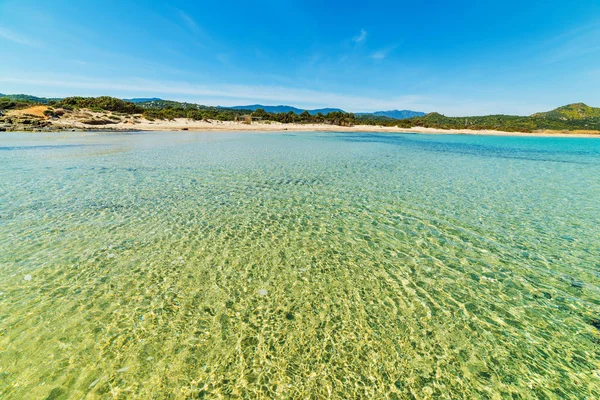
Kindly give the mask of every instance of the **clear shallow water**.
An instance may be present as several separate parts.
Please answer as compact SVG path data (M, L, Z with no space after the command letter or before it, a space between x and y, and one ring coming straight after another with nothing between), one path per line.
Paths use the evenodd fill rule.
M600 140L584 139L309 133L293 134L153 133L145 134L1 134L0 139L0 398L469 398L600 398Z

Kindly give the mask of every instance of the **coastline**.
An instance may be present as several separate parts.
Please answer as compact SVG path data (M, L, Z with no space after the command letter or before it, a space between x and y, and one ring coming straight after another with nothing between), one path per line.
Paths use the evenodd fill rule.
M93 126L74 121L57 121L52 124L53 128L60 130L72 129L90 131L179 131L202 132L279 132L283 131L298 132L364 132L431 134L460 135L505 136L532 137L557 137L600 138L600 132L588 132L540 131L527 133L490 130L471 130L467 129L449 130L419 127L405 128L376 125L363 125L343 126L324 124L310 124L267 122L253 122L249 124L233 121L197 121L182 118L169 121L151 121L144 119L135 122L123 122L102 126Z
M249 123L234 121L205 120L199 121L183 118L178 118L171 120L149 120L140 116L126 118L117 122L111 122L100 124L86 124L78 117L54 118L46 118L41 112L40 115L25 114L21 117L30 119L29 125L6 125L0 126L0 131L54 132L69 131L97 132L168 131L213 132L281 132L285 131L296 132L355 132L432 134L455 135L510 136L519 137L560 137L583 138L600 138L600 131L554 131L514 132L491 130L450 129L450 130L420 127L404 128L393 126L371 125L363 125L343 126L327 124L317 124L283 123L270 121ZM98 119L104 118L105 114L101 113L87 112L92 117Z

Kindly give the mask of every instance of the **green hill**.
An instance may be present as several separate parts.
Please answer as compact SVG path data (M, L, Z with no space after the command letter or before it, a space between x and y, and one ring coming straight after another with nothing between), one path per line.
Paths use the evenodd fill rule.
M600 108L591 107L583 103L576 103L560 107L552 111L533 114L532 117L537 118L543 118L567 121L591 119L600 118Z
M418 117L402 120L398 122L398 126L405 127L422 127L440 129L460 129L483 130L498 130L516 132L529 132L538 128L531 117L503 115L474 116L464 117L448 117L435 112L427 114L423 117Z
M440 129L496 130L514 132L530 132L538 130L558 130L562 131L581 130L600 130L600 108L594 108L581 103L563 106L551 111L538 113L528 116L495 115L462 117L447 117L438 113L430 113L423 117L418 117L400 121L397 126L408 128L416 126Z

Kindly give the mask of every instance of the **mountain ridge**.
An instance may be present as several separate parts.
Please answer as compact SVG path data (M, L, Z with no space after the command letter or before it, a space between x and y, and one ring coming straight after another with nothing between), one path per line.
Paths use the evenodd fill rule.
M227 108L239 110L247 110L254 111L260 108L271 113L278 113L282 112L286 113L291 111L297 114L301 114L302 112L307 111L312 115L316 115L319 113L326 114L330 112L345 112L344 110L337 108L305 109L295 107L286 105L268 106L270 105L253 104L253 105L222 107L223 108ZM365 117L363 116L383 117L400 120L414 117L425 116L426 113L417 111L407 110L387 110L389 111L361 112L353 113L357 116Z
M287 113L291 111L297 114L301 114L302 112L307 111L312 115L316 115L319 113L326 114L330 112L345 112L339 108L335 108L307 109L303 109L291 106L284 105L270 106L269 105L253 104L254 105L234 106L227 107L223 106L220 108L225 108L237 110L247 110L254 111L258 109L263 109L267 112L272 113Z
M151 98L139 98L123 99L124 101L128 101L134 103L139 103L155 101L159 101L164 100L161 98L153 97Z
M393 119L401 120L416 117L422 117L427 114L424 112L409 110L401 110L393 109L395 110L381 111L377 111L370 113L354 113L359 116L365 115L366 116L385 117Z
M38 103L43 104L47 104L48 102L58 100L58 98L52 98L40 97L31 95L23 94L0 94L0 97L7 98L14 101L26 101Z

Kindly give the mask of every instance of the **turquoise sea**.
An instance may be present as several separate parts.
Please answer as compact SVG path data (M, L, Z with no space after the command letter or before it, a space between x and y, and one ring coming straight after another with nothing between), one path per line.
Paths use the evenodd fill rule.
M270 398L403 399L600 399L600 139L353 133L169 133L0 133L0 399L237 399Z

